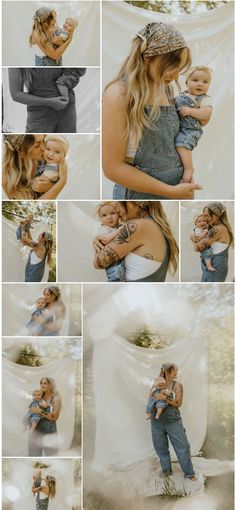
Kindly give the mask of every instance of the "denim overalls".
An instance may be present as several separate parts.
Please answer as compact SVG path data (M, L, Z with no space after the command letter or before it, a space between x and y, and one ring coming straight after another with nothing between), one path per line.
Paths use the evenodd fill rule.
M229 248L228 246L225 250L217 254L211 256L211 263L215 270L214 272L208 271L205 265L203 260L201 258L201 265L202 273L201 282L225 282L228 272L228 252Z
M43 278L45 268L45 264L47 255L47 251L46 250L44 258L37 263L35 264L31 264L31 260L32 250L27 261L26 267L25 270L25 282L41 282Z
M44 310L40 308L36 308L36 309L32 314L30 321L26 324L26 326L29 330L29 333L27 333L31 336L36 336L40 335L44 325L37 323L33 320L34 316L39 317L42 315L43 311Z
M170 249L169 244L166 238L165 237L166 248L165 255L162 263L160 267L153 273L149 275L144 278L138 280L134 280L132 281L141 282L163 282L165 281L169 263L170 255Z
M109 267L105 269L106 274L108 282L124 282L125 280L125 266L124 259L121 259L113 264Z
M50 456L57 455L58 451L57 447L47 447L43 445L43 439L45 435L52 434L57 434L57 426L55 421L51 421L43 417L39 422L36 429L33 432L29 434L29 456L43 456L41 455ZM46 409L43 411L50 413L51 401Z
M48 497L44 499L40 499L39 491L36 496L36 510L47 510L48 508L49 501L49 497Z
M174 186L180 183L183 173L183 167L179 156L175 148L175 139L179 129L179 118L174 105L160 106L160 114L154 121L155 129L148 128L144 128L132 165L137 167L145 173L164 183ZM113 198L118 200L129 199L165 199L166 197L146 193L138 192L130 190L119 184L115 184L113 192ZM146 107L149 112L151 107Z
M196 146L203 133L202 125L199 120L192 117L191 116L183 117L182 118L180 114L180 129L175 140L175 146L183 147L187 149L192 151ZM195 96L195 103L192 98L188 96L186 92L182 92L175 100L177 110L184 106L192 107L196 106L196 102L199 106L203 98L206 97L206 93L199 96Z
M26 133L76 133L76 119L75 96L73 89L79 82L81 76L85 75L86 69L84 68L55 68L39 69L31 68L31 85L29 93L33 95L45 98L55 98L60 96L57 84L65 85L68 89L69 95L69 102L63 110L56 111L51 107L45 106L27 106L27 118Z
M159 419L155 420L155 410L152 415L151 420L151 426L153 445L156 452L159 457L163 473L170 476L172 472L171 460L169 450L168 437L173 447L179 463L186 477L192 477L194 473L190 452L190 447L185 430L183 426L180 412L178 408L174 408L169 404L163 411ZM174 391L175 381L172 387L172 391Z
M54 66L62 66L62 56L59 61L59 62L45 55L46 56L41 57L37 55L35 55L35 66L39 67Z

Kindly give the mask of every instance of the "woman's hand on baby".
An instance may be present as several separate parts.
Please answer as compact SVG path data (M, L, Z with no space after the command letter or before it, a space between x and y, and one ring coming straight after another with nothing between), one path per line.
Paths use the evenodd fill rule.
M176 199L192 199L195 190L201 190L202 188L202 186L194 183L180 183L180 184L173 186L173 195L169 198Z
M52 188L53 184L48 177L47 177L42 174L43 175L34 178L32 182L32 190L39 193L44 193L48 191Z
M59 97L51 98L50 97L49 106L52 107L54 110L59 111L65 109L69 101L69 97L61 96L57 96Z
M93 241L93 246L96 252L99 253L104 247L104 245L101 240L103 236L101 235L99 236L97 236Z

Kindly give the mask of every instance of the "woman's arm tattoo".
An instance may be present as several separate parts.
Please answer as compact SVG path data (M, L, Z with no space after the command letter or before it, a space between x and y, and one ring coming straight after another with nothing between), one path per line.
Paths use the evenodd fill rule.
M130 242L131 238L131 235L135 232L137 228L137 224L135 222L133 223L124 224L123 227L120 228L119 232L115 238L113 240L114 243L119 244L126 243Z
M95 259L99 267L107 268L116 262L119 261L119 255L115 252L116 251L108 246L107 246L96 255Z

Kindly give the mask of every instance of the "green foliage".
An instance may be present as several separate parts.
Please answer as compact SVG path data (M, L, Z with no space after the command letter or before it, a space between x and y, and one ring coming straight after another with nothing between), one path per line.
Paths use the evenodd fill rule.
M205 456L209 458L216 457L221 460L226 459L233 459L234 447L234 420L233 397L233 385L218 385L209 385L208 425L207 435L202 449Z
M188 0L178 0L157 1L153 0L145 1L139 0L133 1L125 0L125 3L151 11L156 12L169 14L178 13L190 14L198 12L202 12L218 8L227 3L228 3L228 0L219 0L215 1L201 0L196 0L192 1Z
M44 365L41 356L39 356L38 352L33 348L31 344L26 344L21 350L18 354L17 358L15 362L16 363L20 365L35 367Z
M160 349L166 347L167 343L161 337L158 333L154 333L150 332L148 327L144 326L142 329L138 330L133 329L128 339L129 341L137 346L145 348L154 349Z
M54 224L56 223L56 207L53 202L41 201L3 201L2 204L2 213L5 218L15 223L18 223L20 219L25 217L27 214L32 213L34 217L34 222L40 222L45 219L49 219L49 223Z
M38 461L34 463L33 466L34 469L46 469L50 467L51 466L42 462L41 462Z

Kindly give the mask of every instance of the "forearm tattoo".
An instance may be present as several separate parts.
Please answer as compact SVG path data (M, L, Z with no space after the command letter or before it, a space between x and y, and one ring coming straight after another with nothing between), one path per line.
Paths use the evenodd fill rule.
M209 241L208 243L207 239L202 239L202 240L197 242L197 247L200 252L201 252L209 248L210 246Z
M132 223L124 224L123 227L120 228L119 232L115 238L113 240L114 243L119 244L126 243L130 242L131 238L131 235L135 232L137 228L137 224L134 222Z
M96 255L96 263L97 263L99 267L106 268L110 266L116 262L119 261L119 255L115 252L116 251L108 246L107 246Z

